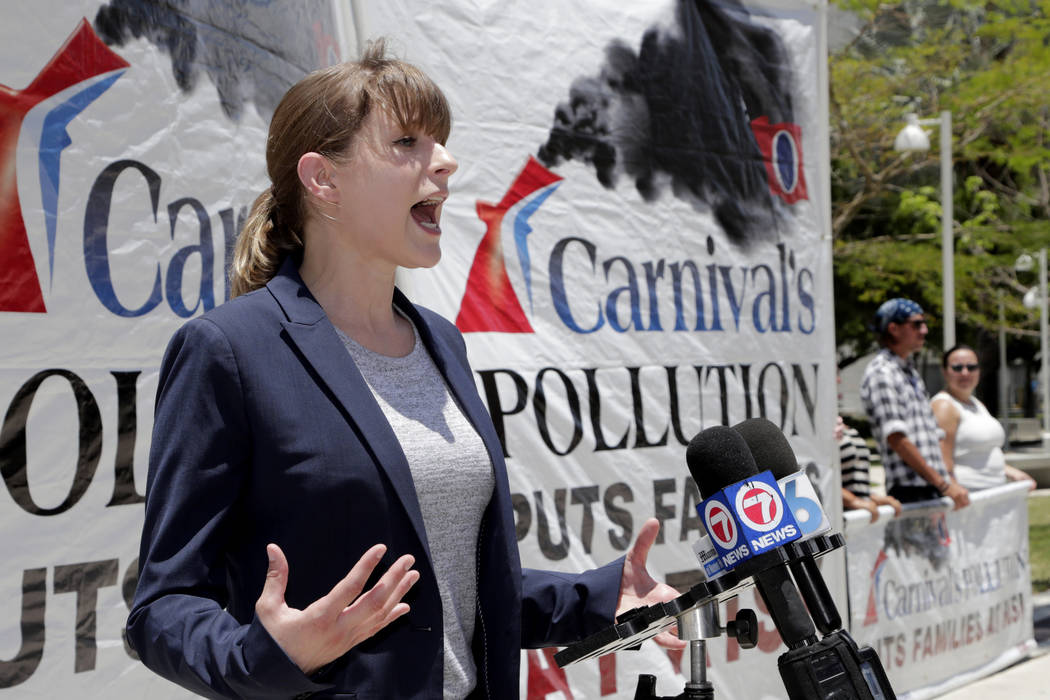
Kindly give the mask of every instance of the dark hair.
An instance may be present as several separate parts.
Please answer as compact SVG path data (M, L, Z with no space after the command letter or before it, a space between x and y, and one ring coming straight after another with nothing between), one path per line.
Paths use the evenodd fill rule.
M976 351L968 345L964 344L956 344L943 353L942 358L942 368L947 368L949 363L949 358L952 353L959 350L967 350L972 351L976 357L977 355Z
M316 152L337 162L344 160L353 139L375 106L384 109L406 130L420 130L444 145L451 129L451 110L441 90L416 66L385 56L385 41L381 39L369 44L360 61L344 63L313 72L289 89L276 108L270 124L266 149L267 170L272 184L255 201L236 242L231 273L231 295L235 297L263 286L275 275L283 259L289 254L301 254L304 245L303 228L309 212L305 205L305 191L298 177L298 161L304 153Z

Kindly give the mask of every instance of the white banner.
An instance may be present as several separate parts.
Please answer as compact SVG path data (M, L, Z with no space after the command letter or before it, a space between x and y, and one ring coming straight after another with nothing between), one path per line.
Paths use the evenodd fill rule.
M395 1L359 4L366 36L387 36L394 51L424 68L449 95L455 120L448 146L461 164L443 212L443 260L437 268L404 276L409 296L455 320L464 333L480 389L505 443L524 565L575 571L622 556L645 518L656 516L664 527L650 558L654 570L678 586L697 581L698 567L689 545L701 532L696 493L685 466L685 445L702 428L764 415L783 427L806 470L820 486L837 523L840 491L831 438L835 409L834 333L827 189L827 125L821 4L813 2L676 2L672 0L508 3ZM639 672L657 675L659 694L681 693L689 663L660 651L650 642L641 649L557 669L548 651L524 654L523 698L631 697ZM711 644L710 670L719 698L784 697L775 659L786 650L762 611L762 648L745 652L723 639ZM824 567L835 589L843 584L840 559ZM749 593L731 606L754 606Z
M679 2L673 0L505 3L396 1L355 5L358 34L390 36L393 51L426 69L447 92L457 119L449 145L460 163L444 213L444 259L439 268L403 278L410 297L454 319L465 333L477 379L508 452L522 557L528 566L579 570L622 555L644 518L656 516L665 527L650 560L655 573L685 587L699 575L689 544L700 532L695 490L684 467L684 446L699 429L764 415L782 426L837 521L839 480L831 437L835 408L823 2L806 0ZM167 4L87 1L7 4L0 14L0 408L4 409L0 446L0 548L8 565L1 575L0 696L184 697L131 658L121 636L134 581L157 365L171 332L188 318L223 302L229 246L247 207L264 185L263 146L270 109L301 73L346 56L339 2L279 3L209 0ZM522 696L530 698L631 696L638 673L654 673L660 694L680 693L689 661L649 645L560 671L548 650L523 653ZM711 676L720 698L784 697L775 662L784 649L768 617L748 592L723 607L723 624L742 606L759 609L759 649L747 651L721 638L710 645ZM822 567L834 590L844 591L842 559L828 558Z
M1015 662L1034 647L1028 543L1027 486L1021 483L971 493L971 505L957 512L942 504L907 509L899 518L884 517L869 525L867 512L852 511L846 514L847 563L850 586L850 630L857 641L877 650L898 697L914 699L934 697Z
M41 1L3 4L0 13L0 401L3 419L0 431L0 553L5 564L0 579L0 697L186 697L186 692L150 673L126 650L122 634L135 582L145 480L158 366L169 336L184 321L225 301L228 250L248 207L267 182L263 160L267 123L278 98L305 72L339 60L345 53L339 4L328 1L262 4L252 0L179 3Z

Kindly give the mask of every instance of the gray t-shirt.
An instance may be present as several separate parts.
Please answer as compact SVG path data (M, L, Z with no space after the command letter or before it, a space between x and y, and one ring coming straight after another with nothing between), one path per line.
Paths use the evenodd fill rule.
M409 464L425 526L433 566L442 603L444 651L444 699L464 699L476 686L476 666L470 649L475 623L477 591L476 550L481 520L495 488L491 462L481 438L461 410L419 338L418 330L413 350L406 357L388 357L367 349L336 329L395 432Z

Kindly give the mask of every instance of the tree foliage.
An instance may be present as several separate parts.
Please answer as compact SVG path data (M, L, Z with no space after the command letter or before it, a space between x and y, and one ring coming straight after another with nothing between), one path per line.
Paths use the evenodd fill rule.
M836 316L840 357L844 365L875 346L867 325L879 303L894 296L909 296L923 304L931 321L930 345L940 344L943 309L940 240L939 146L936 131L931 135L931 150L924 154L898 154L891 146L907 112L934 118L943 110L951 110L957 340L985 346L998 329L998 299L1004 299L1011 357L1030 357L1037 349L1038 312L1023 308L1021 296L1035 282L1035 274L1014 272L1016 256L1050 244L1050 0L1002 0L994 3L969 0L908 0L889 4L875 0L832 0L859 21L851 41L830 56L832 181Z

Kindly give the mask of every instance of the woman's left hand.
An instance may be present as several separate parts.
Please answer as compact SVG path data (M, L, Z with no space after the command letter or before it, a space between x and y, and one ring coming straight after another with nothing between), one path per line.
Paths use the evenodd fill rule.
M646 564L649 551L655 541L661 525L657 519L651 517L642 526L634 543L628 551L624 563L616 614L618 615L635 608L673 600L680 594L672 587L664 583L656 581L647 570ZM674 633L672 628L662 632L653 638L661 646L671 649L684 649L688 644Z
M1005 465L1005 471L1008 481L1017 481L1024 482L1028 484L1029 491L1035 490L1037 486L1037 483L1031 475L1024 471L1010 465Z

